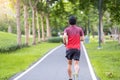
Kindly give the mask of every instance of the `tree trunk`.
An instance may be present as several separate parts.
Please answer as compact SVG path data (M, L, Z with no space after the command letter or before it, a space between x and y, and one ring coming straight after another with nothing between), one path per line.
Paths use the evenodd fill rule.
M38 13L36 13L37 17L37 22L38 34L38 44L40 41L40 30L39 19Z
M95 38L95 34L94 34L94 28L92 28L92 37ZM92 26L93 27L93 26Z
M17 27L17 42L18 46L21 46L21 34L20 21L20 0L17 0L16 5L16 15Z
M105 41L103 29L103 23L102 19L103 15L101 13L101 24L100 22L101 26L101 42L104 43L105 43Z
M101 42L104 43L105 41L103 29L103 20L102 22L103 14L103 7L102 9L103 0L99 0L99 32L100 30L99 34L100 44Z
M32 25L31 27L31 22L29 22L29 36L31 36L31 31Z
M118 30L118 43L120 46L120 29L119 26L117 32Z
M99 29L98 35L99 33L99 48L101 48L102 36L102 28L101 30L102 24L102 2L104 1L100 0L99 1L99 8L98 6L99 14L99 27L98 31Z
M12 28L10 24L8 28L8 33L12 33Z
M88 26L87 31L87 35L90 36L90 33L89 35L90 31L90 23L89 14L88 16Z
M118 35L118 42L120 45L120 32Z
M37 44L36 43L36 26L35 21L36 23L35 19L36 15L35 17L36 10L35 7L32 7L32 26L33 38L33 45Z
M38 27L38 42L39 44L41 40L40 37L40 27Z
M47 38L50 38L51 36L51 32L49 22L49 14L46 15L46 20L47 32Z
M28 20L28 16L27 7L28 6L24 5L24 21L25 33L25 44L28 45L29 43L29 29Z
M41 20L41 24L42 30L42 40L45 41L45 36L44 27L44 23L43 18L44 18L43 14L40 14L41 18L40 16Z

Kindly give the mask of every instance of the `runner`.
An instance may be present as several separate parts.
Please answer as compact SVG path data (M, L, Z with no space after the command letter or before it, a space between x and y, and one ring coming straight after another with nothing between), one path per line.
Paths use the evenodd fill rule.
M70 16L69 20L69 24L71 24L64 30L63 41L66 47L66 56L68 63L68 70L69 80L72 80L73 76L71 75L73 74L72 71L72 59L74 62L74 67L75 73L74 73L77 78L78 78L79 70L79 65L80 51L80 41L83 41L84 39L84 34L82 28L78 27L76 24L76 18L74 16Z

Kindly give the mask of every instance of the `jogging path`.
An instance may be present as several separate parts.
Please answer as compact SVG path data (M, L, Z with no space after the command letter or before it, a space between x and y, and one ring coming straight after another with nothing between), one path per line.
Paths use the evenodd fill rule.
M59 46L56 48L52 50L41 59L32 66L25 71L20 74L18 74L11 78L10 80L68 80L67 67L67 61L65 57L65 49L64 45L60 45L62 46ZM81 56L80 59L80 68L79 79L82 80L97 80L96 76L95 75L89 60L88 56L86 52L86 50L82 42Z

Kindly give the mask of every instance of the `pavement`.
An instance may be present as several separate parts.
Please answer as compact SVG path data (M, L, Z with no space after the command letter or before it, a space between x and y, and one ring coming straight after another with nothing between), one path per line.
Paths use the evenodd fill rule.
M41 59L26 70L23 72L17 74L8 80L68 80L67 67L67 59L65 57L65 49L64 45L61 45L57 47L49 52L42 58ZM89 60L89 58L87 54L86 50L82 42L81 56L80 59L80 65L79 80L97 80L97 78L95 74L93 69ZM74 72L74 69L73 70Z

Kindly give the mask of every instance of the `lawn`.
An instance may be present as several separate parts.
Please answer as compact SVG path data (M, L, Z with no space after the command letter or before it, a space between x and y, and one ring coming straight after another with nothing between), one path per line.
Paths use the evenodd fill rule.
M14 34L2 32L0 30L0 80L8 80L11 76L15 75L15 74L25 70L26 69L35 62L42 57L49 51L59 45L61 44L59 43L53 43L41 42L40 44L34 45L36 46L31 45L28 47L24 47L20 49L16 49L17 45L16 38L17 40L17 36ZM22 44L24 44L24 37L22 37ZM31 40L30 42L31 44L32 39L29 40Z
M40 43L42 44L38 44L38 45L25 48L20 49L16 51L9 53L0 53L0 80L7 80L13 75L26 69L27 68L43 56L49 51L55 47L61 44L59 43Z
M17 49L17 38L16 34L9 33L3 32L0 31L0 52L6 52L13 51ZM25 40L25 39L22 35L22 46L24 44ZM30 40L31 42L31 39Z
M118 45L118 42L114 41L109 41L104 44L102 44L102 49L97 49L98 45L98 43L96 42L92 42L88 44L85 45L89 56L92 64L96 73L100 80L120 80L120 45Z

